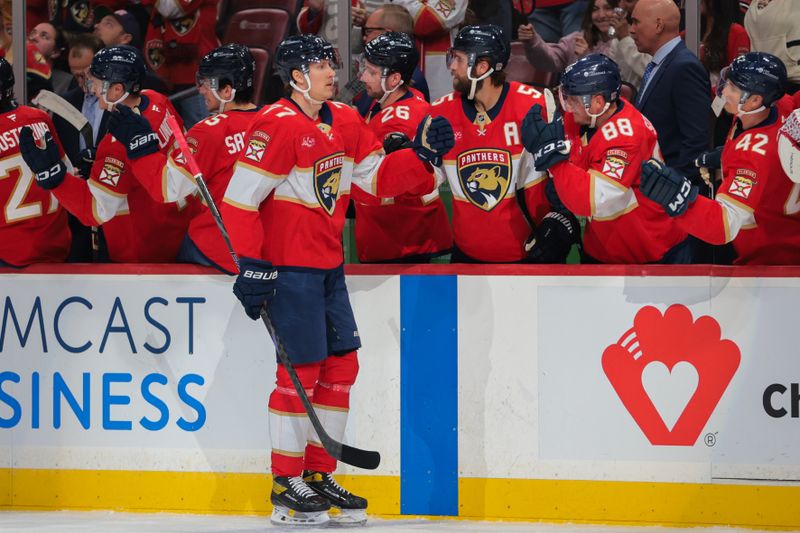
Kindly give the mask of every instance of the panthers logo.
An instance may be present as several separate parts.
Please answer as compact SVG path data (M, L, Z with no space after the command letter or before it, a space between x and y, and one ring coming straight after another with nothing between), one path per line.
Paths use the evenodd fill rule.
M341 180L341 175L344 157L344 153L338 153L316 162L314 166L314 187L317 198L320 204L327 213L332 216L335 208L340 188Z
M158 70L164 63L165 58L163 48L163 42L159 39L153 39L155 40L148 41L146 45L146 53L145 55L148 63L153 70Z
M460 184L465 197L474 205L486 211L491 211L507 194L511 180L511 153L505 150L483 148L460 153L457 159L457 170Z
M173 29L177 35L182 36L186 35L194 26L196 22L198 17L199 11L198 11L190 15L180 18L174 19L170 19L169 22Z

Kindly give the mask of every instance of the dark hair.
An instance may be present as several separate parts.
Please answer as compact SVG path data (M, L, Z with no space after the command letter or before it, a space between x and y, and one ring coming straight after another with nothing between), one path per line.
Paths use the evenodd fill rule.
M507 75L504 70L495 70L489 75L488 80L491 81L492 85L496 87L502 86L506 81ZM482 61L487 63L491 67L493 67L491 58L487 56L478 56L475 61L475 67Z
M739 5L738 0L701 0L706 4L705 15L701 21L701 34L706 36L702 41L703 51L701 60L705 68L710 72L718 72L733 59L727 57L727 44L731 25L737 22L739 15ZM712 15L712 25L709 32L707 25L708 15Z
M408 34L413 36L414 28L414 20L405 7L394 4L385 4L375 9L381 11L381 25L388 30Z
M79 33L77 34L73 34L68 41L69 50L70 52L74 49L86 49L91 50L92 54L95 54L104 47L102 40L93 33Z
M594 25L592 19L592 15L595 5L600 0L590 0L587 5L587 9L584 13L583 19L581 25L583 31L584 37L587 42L589 50L593 49L604 37ZM613 8L618 7L619 0L606 0L609 5Z

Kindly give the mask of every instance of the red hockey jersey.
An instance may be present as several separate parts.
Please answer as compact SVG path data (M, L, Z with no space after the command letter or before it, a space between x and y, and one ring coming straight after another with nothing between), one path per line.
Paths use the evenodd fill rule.
M134 174L153 199L159 202L177 202L185 199L191 201L193 212L188 231L189 237L205 257L229 272L236 272L236 267L210 211L199 195L195 181L179 148L175 147L169 155L162 151L132 161ZM196 124L186 134L187 143L201 171L212 198L218 206L224 196L237 159L243 148L247 132L258 110L236 110L214 115Z
M164 204L154 201L132 174L132 166L128 160L125 146L108 134L100 142L89 180L68 174L62 184L53 191L62 204L86 226L102 225L108 246L111 261L140 263L153 262L170 262L175 260L179 246L188 226L189 214L185 202L178 204ZM173 138L165 119L167 114L177 114L166 97L153 91L145 90L138 109L158 135L161 149L165 150L172 145Z
M745 130L736 121L722 151L723 182L718 191L715 200L699 197L679 219L682 226L700 239L716 245L732 241L737 254L736 264L765 265L800 265L800 184L793 183L784 172L779 160L777 145L777 132L782 123L777 109L773 108L769 118L760 124Z
M423 196L402 195L394 198L381 199L356 194L360 189L354 189L353 194L356 215L355 230L356 246L359 260L363 262L384 261L417 255L434 254L448 250L452 245L452 235L446 210L437 190ZM400 132L413 139L419 124L430 111L430 106L419 93L409 91L404 97L367 118L367 123L381 143L389 133Z
M662 207L642 195L639 190L642 163L652 157L661 158L656 132L651 123L627 101L620 98L617 111L601 127L582 134L570 113L565 113L565 130L571 143L570 159L552 166L550 170L559 197L568 209L577 215L590 217L585 228L583 244L586 253L602 263L644 264L659 261L668 250L683 241L688 235L665 213Z
M49 116L40 110L25 106L21 106L0 115L0 184L0 203L4 207L0 224L0 261L17 267L39 262L63 262L68 255L71 239L66 213L52 193L34 184L34 175L21 156L18 141L19 132L23 126L30 126L38 143L47 130L56 138L55 129ZM64 160L68 162L59 143L59 152Z
M318 120L310 119L292 100L284 98L260 112L254 120L225 194L222 211L235 250L242 256L266 259L276 265L326 269L335 268L343 262L342 232L352 184L375 196L394 197L402 193L427 194L434 188L433 180L412 150L400 150L384 158L381 144L355 110L338 102L328 102L322 106ZM408 171L396 173L383 172L390 166Z
M525 258L524 243L532 230L515 196L522 191L529 214L538 222L550 209L544 193L545 174L534 170L530 156L521 144L521 122L532 105L539 103L551 117L555 105L550 91L541 92L535 88L514 82L506 83L498 103L487 113L477 113L473 102L463 99L459 93L450 93L432 104L431 114L443 116L451 122L454 131L455 146L445 157L442 167L435 170L439 180L448 180L453 194L453 225L455 245L468 256L481 262L514 262Z

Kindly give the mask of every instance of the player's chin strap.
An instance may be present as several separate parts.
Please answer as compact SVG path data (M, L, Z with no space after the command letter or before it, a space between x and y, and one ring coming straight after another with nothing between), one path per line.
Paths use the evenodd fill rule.
M606 101L605 105L599 113L595 114L590 112L591 102L592 95L582 95L581 98L583 102L585 110L587 114L591 119L589 126L589 128L595 128L597 119L601 116L610 108L611 102Z
M303 71L303 75L306 82L307 88L302 90L293 80L289 82L290 86L295 90L302 93L303 97L310 103L316 105L322 105L326 100L316 100L310 96L311 82L308 73L304 72Z
M384 70L381 79L381 88L384 92L378 102L378 106L382 106L389 96L400 88L403 84L402 80L395 87L391 89L387 89L386 84L385 86L386 79L389 74L387 70Z
M759 113L765 110L766 108L763 104L759 107L753 110L749 111L744 111L743 106L746 102L746 100L750 97L752 93L748 92L742 92L739 101L737 105L737 111L736 116L744 116Z
M230 102L234 101L236 93L236 89L231 86L231 97L228 99L223 98L217 91L219 84L218 80L211 89L212 95L218 100L219 104L219 108L217 113L223 113L225 105Z
M495 70L491 66L487 72L477 78L472 76L472 72L474 67L474 63L469 66L467 72L467 76L471 83L470 91L467 97L470 100L474 99L475 93L477 89L477 83L485 79L491 75Z
M116 100L112 102L108 100L107 95L109 87L110 89L111 82L104 80L101 94L106 102L107 111L111 112L116 104L120 103L126 99L131 93L126 89L122 96Z

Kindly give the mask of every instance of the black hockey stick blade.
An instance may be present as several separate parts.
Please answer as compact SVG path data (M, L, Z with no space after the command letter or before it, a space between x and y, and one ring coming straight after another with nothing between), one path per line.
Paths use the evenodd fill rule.
M266 308L262 308L261 317L269 333L273 339L278 357L286 370L305 409L311 423L318 436L323 447L331 456L337 460L356 467L366 469L376 469L380 463L380 454L375 451L364 450L346 445L335 440L327 433L318 417L314 408L305 391L280 339L277 335Z

